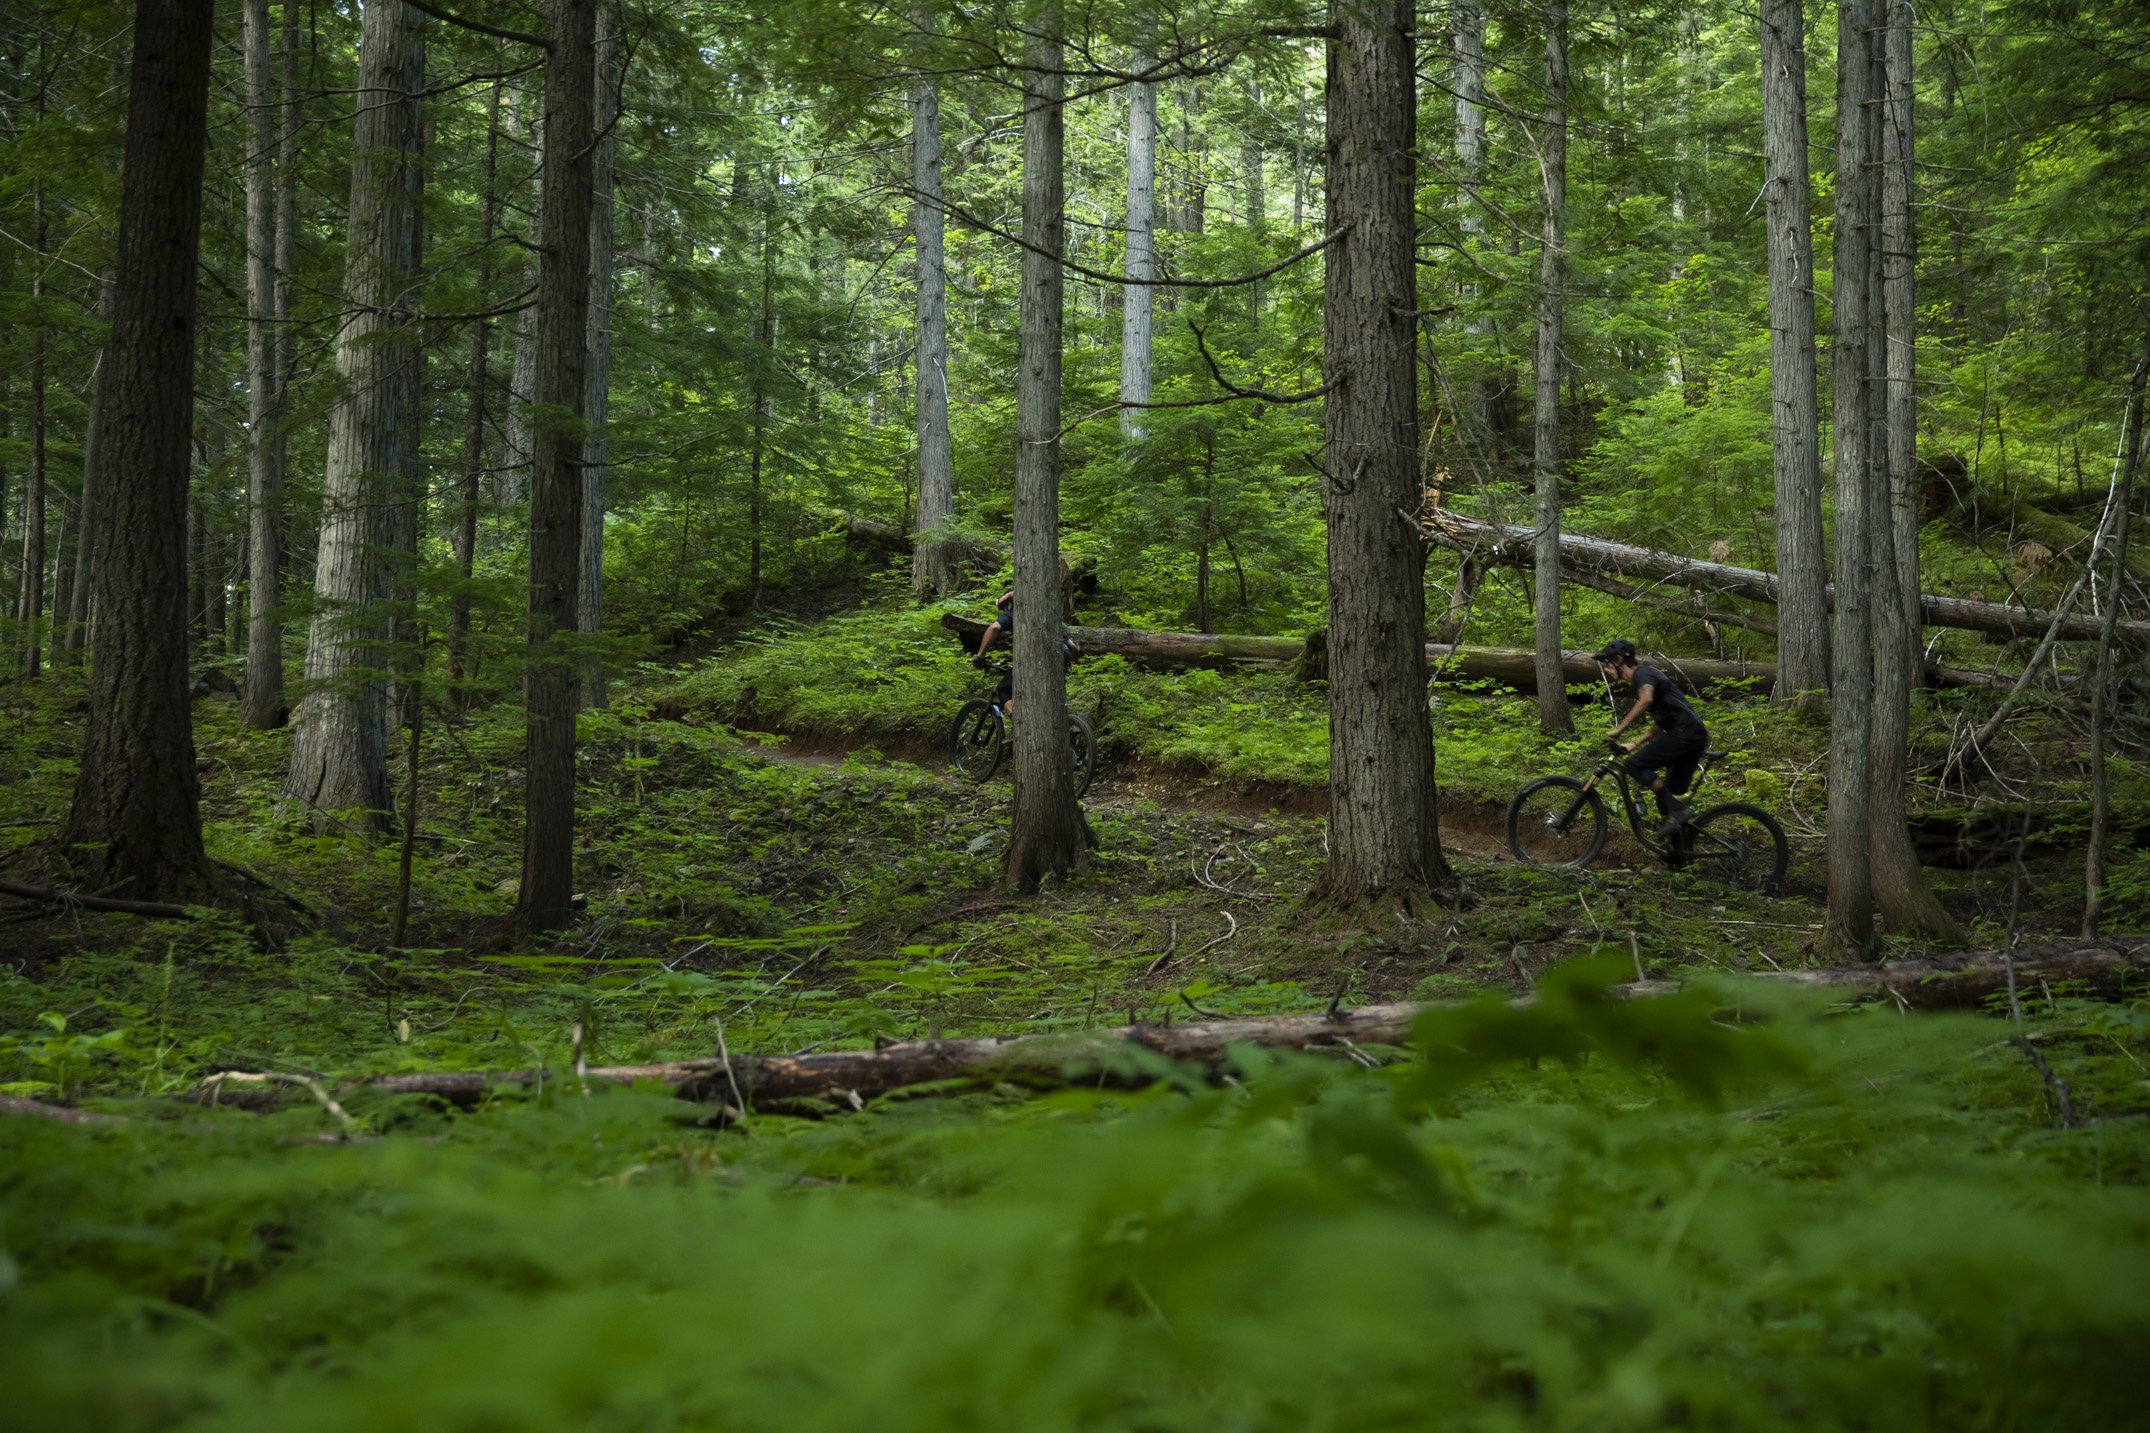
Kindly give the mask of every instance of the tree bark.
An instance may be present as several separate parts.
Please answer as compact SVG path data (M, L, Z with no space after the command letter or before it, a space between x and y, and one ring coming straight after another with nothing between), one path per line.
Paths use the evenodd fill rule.
M1472 262L1485 233L1485 210L1479 191L1484 178L1486 127L1484 44L1487 18L1482 0L1458 0L1453 9L1455 147L1457 166L1457 223L1463 249ZM1461 418L1469 454L1485 479L1492 464L1491 384L1482 374L1473 372L1464 386ZM1467 263L1461 297L1471 341L1473 368L1485 362L1494 338L1493 318L1483 310L1481 290Z
M592 157L589 324L583 417L587 425L582 460L582 528L580 541L577 630L593 638L603 631L603 576L610 367L613 311L616 120L620 108L627 52L619 41L620 10L608 6L595 60L597 79L594 122L601 134ZM603 658L593 651L584 658L580 686L581 705L595 709L608 705Z
M1910 0L1882 0L1880 47L1875 59L1881 78L1879 299L1882 321L1870 336L1869 360L1883 384L1874 392L1884 437L1874 465L1872 654L1874 685L1869 781L1871 885L1877 912L1889 931L1957 943L1963 933L1935 896L1922 870L1907 824L1911 692L1924 661L1920 627L1919 494L1916 453L1914 294L1912 42Z
M529 524L530 581L526 624L526 830L517 919L525 931L538 932L565 924L572 918L577 670L558 638L575 630L583 490L576 465L582 453L592 199L592 103L595 78L596 0L552 0L543 143L551 158L543 170Z
M460 708L467 706L474 665L468 646L473 610L473 582L484 464L489 382L490 321L482 316L472 322L467 382L467 407L456 523L451 542L460 582L451 600L445 637L449 700ZM494 82L488 107L475 296L481 310L491 303L493 277L492 252L498 217L497 175L501 86Z
M1888 518L1875 504L1877 456L1872 450L1874 389L1868 363L1874 301L1871 268L1878 218L1878 111L1873 54L1877 0L1839 0L1838 37L1833 383L1836 639L1832 644L1831 720L1827 844L1828 904L1821 946L1838 957L1865 954L1874 941L1870 785L1873 712L1872 523Z
M1316 895L1338 906L1417 901L1454 885L1437 836L1434 761L1422 673L1424 637L1423 543L1410 515L1423 503L1416 461L1414 186L1415 99L1412 12L1407 0L1337 0L1331 6L1326 78L1329 223L1345 235L1328 253L1325 280L1325 379L1331 386L1324 417L1332 805L1330 859Z
M104 500L98 474L103 443L103 415L109 389L110 351L109 340L94 359L82 456L80 511L69 609L63 646L70 654L86 651L91 639L92 593L97 529L102 525ZM115 284L109 270L97 280L99 318L109 324L114 318Z
M1014 640L1015 698L1020 714L1013 722L1014 790L1006 880L1017 891L1035 891L1045 879L1077 867L1086 860L1089 832L1072 787L1061 641L1059 503L1063 298L1063 272L1052 256L1064 252L1062 17L1057 0L1038 11L1026 50L1023 137L1023 236L1016 401L1014 572L1016 610L1021 614Z
M172 539L186 521L193 400L196 280L212 33L212 7L183 0L137 0L121 193L109 397L98 416L112 480L99 486L104 510L93 567L99 628L82 758L64 841L86 883L102 889L125 883L132 897L181 898L206 894L211 882L202 844L187 672L183 551Z
M42 664L47 552L47 516L45 326L43 307L47 214L42 179L32 181L32 247L29 385L30 391L29 437L30 443L24 510L24 535L18 616L24 625L25 637L19 669L29 681L40 677ZM42 114L42 97L37 106Z
M1779 603L1782 589L1778 575L1754 569L1716 563L1603 539L1563 534L1560 541L1563 564L1569 568L1613 573L1769 603ZM1922 593L1919 600L1925 624L2011 637L2044 637L2050 628L2067 640L2098 640L2100 621L2092 616ZM1468 552L1480 552L1503 565L1529 567L1534 563L1534 528L1498 523L1443 509L1429 515L1425 525L1430 541ZM2150 621L2121 619L2119 633L2126 640L2150 643ZM1825 589L1825 601L1835 603L1834 587Z
M954 513L948 416L946 298L941 130L938 92L932 80L921 77L911 81L913 206L912 215L916 268L915 315L915 434L918 457L915 528L922 538L913 552L912 585L914 596L925 599L947 596L958 589L957 552L943 534ZM913 12L914 23L923 35L930 27L930 13L922 6Z
M418 13L400 0L373 0L363 11L344 283L346 318L335 349L340 390L331 412L316 568L316 593L304 669L306 689L293 716L294 744L283 795L320 813L358 812L367 828L385 831L391 806L386 750L386 693L378 676L387 631L380 555L387 511L406 458L405 431L418 417L404 407L414 398L418 344L411 299L416 261L412 170L420 142L416 74Z
M534 304L518 312L512 352L504 432L505 456L497 484L498 500L505 506L520 502L527 496L533 447L532 418L536 362L535 332L536 308ZM523 114L527 91L518 89L510 95L510 128L530 136L533 165L531 177L531 213L526 232L536 240L543 226L544 165L547 143L541 119L535 121ZM539 270L543 261L533 256Z
M1154 241L1157 119L1156 87L1152 82L1136 81L1128 89L1129 124L1126 156L1125 273L1132 279L1148 281L1156 276ZM1122 404L1148 403L1152 393L1152 331L1154 291L1146 282L1123 286L1119 394ZM1129 71L1139 74L1154 65L1155 21L1145 12L1129 57ZM1118 415L1123 438L1134 443L1147 435L1141 410L1124 406Z
M1564 291L1564 233L1566 184L1567 12L1563 0L1555 0L1549 12L1546 48L1546 111L1542 121L1540 164L1544 200L1535 360L1533 473L1535 482L1534 647L1538 658L1537 691L1540 726L1548 734L1571 734L1574 725L1561 683L1560 530L1560 417Z
M2114 696L2115 642L2123 581L2126 573L2130 531L2129 507L2143 451L2145 385L2150 373L2150 352L2134 367L2122 438L2124 456L2120 476L2110 584L2093 677L2089 762L2092 791L2090 825L2085 862L2085 898L2081 932L2086 939L2096 937L2101 920L2107 874L2106 853L2111 815L2110 776L2107 764L2110 711Z
M1811 206L1804 41L1803 0L1764 0L1760 21L1764 117L1763 137L1768 257L1777 567L1781 586L1778 647L1783 676L1776 698L1787 703L1827 688L1829 664L1826 561L1822 519Z
M276 113L270 82L270 24L267 0L246 0L242 7L247 147L246 171L249 439L248 492L248 625L247 658L240 714L243 723L256 729L280 728L288 718L282 668L282 629L279 617L284 439L281 431L283 414L277 316Z

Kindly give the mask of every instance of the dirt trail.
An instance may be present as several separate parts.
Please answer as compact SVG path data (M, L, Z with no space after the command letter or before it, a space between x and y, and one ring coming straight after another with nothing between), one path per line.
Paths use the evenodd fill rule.
M1084 802L1095 810L1130 811L1147 801L1166 811L1193 811L1247 817L1315 819L1327 816L1328 790L1280 783L1230 784L1203 772L1183 770L1161 762L1107 762ZM748 749L763 759L803 768L826 769L869 751L878 764L910 766L926 772L957 788L969 785L947 768L945 754L927 744L824 733L794 734L764 732ZM1443 795L1440 805L1441 839L1448 853L1479 861L1511 862L1503 835L1504 809L1497 804ZM1004 772L985 785L985 791L1007 790ZM1608 866L1625 865L1616 850L1603 863Z

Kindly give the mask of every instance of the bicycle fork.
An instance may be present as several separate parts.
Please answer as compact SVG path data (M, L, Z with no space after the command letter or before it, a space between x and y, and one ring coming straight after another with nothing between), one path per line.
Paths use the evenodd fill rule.
M1604 774L1602 770L1593 773L1583 784L1573 800L1566 809L1548 818L1545 824L1547 829L1557 835L1565 835L1576 817L1582 810Z

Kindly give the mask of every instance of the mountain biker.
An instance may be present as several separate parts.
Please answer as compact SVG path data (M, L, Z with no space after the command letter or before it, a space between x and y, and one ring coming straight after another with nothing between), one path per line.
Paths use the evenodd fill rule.
M988 667L987 653L1001 636L1005 634L1012 648L1014 625L1014 591L1011 587L996 600L997 614L993 622L985 628L971 664L982 671ZM992 700L1006 714L1012 717L1012 697L1013 677L1012 666L1010 671L1002 676L994 691Z
M1685 826L1690 807L1679 798L1688 790L1709 742L1707 729L1679 689L1655 666L1639 663L1636 644L1624 638L1614 638L1592 655L1608 678L1628 682L1636 698L1634 706L1607 734L1607 741L1616 750L1626 753L1625 770L1653 791L1662 821L1658 834L1670 838ZM1647 712L1655 725L1648 736L1622 746L1619 736Z

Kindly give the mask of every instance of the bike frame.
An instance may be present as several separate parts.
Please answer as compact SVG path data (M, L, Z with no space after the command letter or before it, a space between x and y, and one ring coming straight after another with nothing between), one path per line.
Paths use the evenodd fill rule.
M1618 759L1606 758L1584 783L1574 801L1561 816L1559 825L1563 829L1575 819L1590 795L1609 776L1617 782L1621 806L1631 831L1636 840L1653 853L1662 854L1664 848L1644 821L1636 800L1634 779ZM1705 756L1698 768L1696 778L1685 799L1692 807L1709 774L1712 764Z

